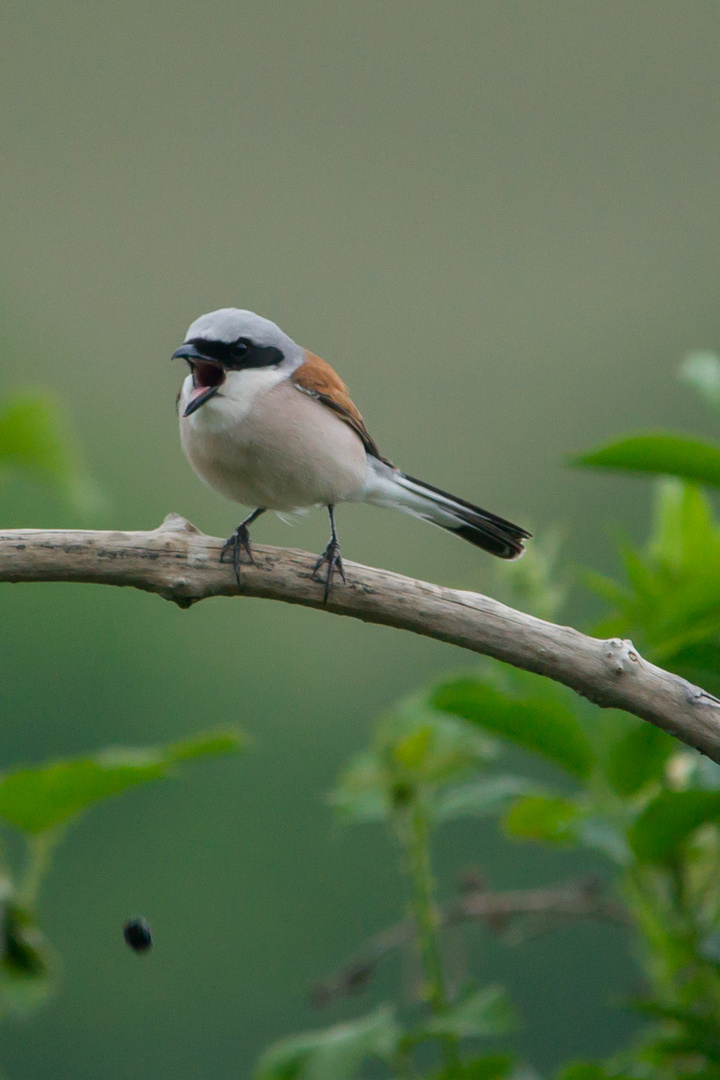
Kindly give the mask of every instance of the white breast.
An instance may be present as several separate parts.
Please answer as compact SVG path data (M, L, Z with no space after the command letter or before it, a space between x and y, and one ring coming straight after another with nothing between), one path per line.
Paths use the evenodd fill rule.
M355 498L362 488L366 469L366 452L357 434L326 407L292 386L286 373L271 367L229 373L219 392L187 418L182 416L193 382L186 379L180 399L180 428L182 445L195 472L214 489L241 504L285 512L314 505L329 505Z

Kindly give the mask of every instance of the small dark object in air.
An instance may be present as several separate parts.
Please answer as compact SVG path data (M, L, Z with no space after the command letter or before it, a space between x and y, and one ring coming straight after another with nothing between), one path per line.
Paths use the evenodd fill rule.
M128 921L124 926L123 931L125 943L136 952L143 952L149 950L152 945L152 932L149 923L143 918L138 917Z

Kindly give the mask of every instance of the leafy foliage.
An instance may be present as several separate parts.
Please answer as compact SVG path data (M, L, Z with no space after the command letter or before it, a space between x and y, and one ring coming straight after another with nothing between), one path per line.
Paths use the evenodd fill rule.
M515 1027L515 1016L507 995L501 987L492 986L473 992L442 1014L434 1017L427 1023L426 1030L432 1034L452 1036L458 1038L484 1038L505 1033Z
M526 750L539 754L576 776L588 776L592 766L592 750L588 739L571 707L569 694L556 684L548 683L542 685L539 679L516 669L487 666L482 679L464 677L442 684L433 691L429 700L434 708L468 720L487 731L505 738Z
M596 629L601 634L632 638L649 659L674 669L691 680L703 682L712 690L720 687L720 527L715 518L709 500L699 489L676 480L665 480L657 486L653 526L648 542L641 551L625 545L621 551L627 583L619 584L596 577L590 583L609 603L610 611Z
M502 1035L513 1024L512 1010L500 987L470 988L459 996L447 991L438 941L442 923L436 903L430 851L431 832L458 818L496 816L508 840L571 848L582 847L603 853L635 931L636 949L647 984L637 1006L651 1022L635 1045L607 1062L576 1061L563 1067L555 1080L720 1080L720 767L679 746L664 732L617 711L600 712L549 681L494 663L486 663L417 695L380 720L373 747L356 756L341 776L331 799L342 821L385 823L399 841L411 889L410 908L425 979L410 1026L389 1011L279 1045L266 1056L257 1076L264 1080L329 1074L326 1054L337 1038L344 1047L336 1075L351 1080L368 1056L383 1057L391 1075L416 1075L415 1049L435 1039L442 1064L427 1080L492 1080L524 1075L509 1054L467 1055L467 1040ZM585 575L608 605L599 633L632 637L651 658L720 689L720 523L699 484L720 486L720 448L680 436L652 434L617 440L574 459L577 465L659 474L652 527L644 548L620 547L625 581ZM506 585L536 613L554 618L565 589L553 580L558 546L521 571L509 567ZM720 357L696 353L684 362L680 376L716 409L720 408ZM505 748L513 746L558 768L556 789L499 764ZM381 1016L385 1034L382 1053L371 1043Z
M483 796L490 804L509 795L497 789L482 793L482 783L474 780L471 786L462 784L473 769L483 769L496 753L495 744L484 735L456 718L436 713L424 697L418 696L401 703L396 711L383 717L378 726L374 749L356 755L342 775L330 799L344 821L369 822L391 822L398 809L411 803L421 791L430 815L448 820L454 816L482 813Z
M605 779L616 794L623 797L633 796L648 785L661 783L669 757L676 751L677 745L674 739L663 731L647 723L624 717L623 729L619 736L609 743L604 758L604 771Z
M639 860L645 862L663 862L677 857L679 847L699 828L707 823L720 820L720 792L692 789L680 791L663 790L647 805L635 821L630 831L629 838L634 853Z
M651 433L616 440L594 450L571 458L570 463L579 466L611 469L629 472L640 472L677 477L687 481L716 486L720 486L720 449L711 444L680 436Z
M434 808L434 819L438 825L465 817L478 818L496 814L520 796L536 794L539 786L531 780L522 776L501 774L452 786L439 793Z
M628 636L652 659L715 691L720 691L720 528L709 500L697 485L716 487L720 484L720 447L683 437L660 434L626 438L572 459L577 466L606 467L632 472L642 471L664 476L657 484L653 525L645 548L637 550L626 544L621 550L626 582L621 584L597 575L587 575L586 580L609 604L609 612L596 631L602 634ZM685 358L679 376L717 410L720 404L720 357L711 353L695 353Z
M125 749L111 748L90 757L50 762L13 771L0 778L0 822L22 831L27 844L27 864L24 876L17 883L8 869L0 875L0 1011L24 1011L41 1003L50 991L55 967L54 956L41 931L36 913L37 893L53 849L59 841L64 826L96 803L134 787L166 777L181 763L235 752L243 744L240 735L234 731L196 736L165 747Z
M18 770L0 777L0 819L29 833L37 833L54 827L99 801L145 783L166 777L178 763L208 756L217 756L235 751L241 745L239 736L231 734L213 735L176 743L164 748L132 749L111 748L89 758L53 762L46 765Z
M337 1080L347 1080L356 1075L361 1065L368 1059L377 1058L388 1061L392 1059L400 1039L400 1030L395 1020L393 1010L386 1006L382 1006L370 1015L350 1023L339 1024L325 1030L297 1035L277 1042L260 1059L255 1074L256 1080Z
M578 823L581 813L578 807L572 800L557 796L534 795L515 801L504 816L503 823L506 834L513 837L570 846L579 842Z

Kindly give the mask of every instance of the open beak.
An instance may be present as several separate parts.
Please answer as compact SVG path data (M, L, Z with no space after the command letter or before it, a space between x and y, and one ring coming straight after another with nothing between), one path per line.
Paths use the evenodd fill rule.
M225 378L225 370L219 362L204 355L192 344L184 344L172 354L172 359L179 358L187 360L191 368L193 383L193 389L183 414L187 418L217 393Z

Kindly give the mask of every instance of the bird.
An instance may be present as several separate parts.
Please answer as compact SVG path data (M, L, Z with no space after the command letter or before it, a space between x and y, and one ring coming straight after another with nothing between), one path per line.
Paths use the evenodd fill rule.
M243 553L254 563L249 528L266 510L286 514L317 506L328 508L331 538L315 565L312 577L324 585L323 604L327 602L336 574L346 583L334 509L341 502L362 502L396 509L432 523L503 560L522 556L529 532L503 518L404 473L380 453L344 383L328 363L296 343L273 322L247 309L224 308L201 315L189 326L184 342L171 356L186 361L190 368L177 397L181 444L193 470L212 490L253 509L226 541L219 561L232 563L239 586Z

